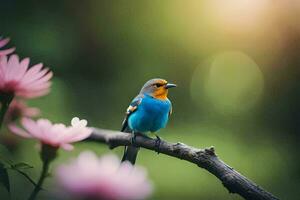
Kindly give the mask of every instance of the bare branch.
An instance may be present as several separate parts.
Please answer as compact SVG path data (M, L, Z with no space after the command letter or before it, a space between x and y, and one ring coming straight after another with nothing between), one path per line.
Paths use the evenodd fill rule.
M203 149L199 149L186 145L182 143L170 143L165 141L161 141L159 152L164 154L184 160L195 164L200 167L205 169L217 177L228 190L231 193L236 193L248 200L277 200L279 199L242 175L218 158L213 147ZM119 146L131 145L131 134L115 131L94 128L93 133L88 140L93 141L101 142L106 144L112 149ZM155 139L148 138L140 136L136 136L136 145L153 151L157 151L155 144Z

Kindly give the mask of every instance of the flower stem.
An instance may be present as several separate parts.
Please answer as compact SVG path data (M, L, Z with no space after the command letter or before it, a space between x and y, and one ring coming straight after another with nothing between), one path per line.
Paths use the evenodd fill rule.
M0 94L1 109L0 112L0 129L1 129L4 119L6 113L12 100L13 100L14 96L13 94Z
M54 147L44 143L40 144L42 145L40 155L40 157L43 163L42 171L39 179L37 184L32 192L29 197L28 200L35 200L38 193L42 188L42 185L46 177L47 177L50 163L56 158L57 154L58 147Z
M47 176L49 167L50 161L45 161L44 163L43 161L43 166L42 171L37 184L34 189L30 195L30 198L29 196L28 200L32 200L36 199L36 197L38 193L42 188L42 185L44 181Z

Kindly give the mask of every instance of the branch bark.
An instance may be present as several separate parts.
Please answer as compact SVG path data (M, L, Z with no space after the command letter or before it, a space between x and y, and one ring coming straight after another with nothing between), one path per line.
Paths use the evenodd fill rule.
M228 189L229 193L234 193L238 194L247 200L277 200L279 199L242 175L231 167L218 158L213 147L203 149L199 149L186 145L182 143L170 143L162 140L160 145L159 152L164 154L184 160L195 164L201 168L205 169L218 178L222 183L224 187ZM132 135L128 133L94 128L92 134L87 140L92 141L101 142L107 144L111 149L115 148L119 146L125 146L131 144L131 139ZM157 151L155 144L155 139L148 138L140 136L136 136L136 145L153 151Z

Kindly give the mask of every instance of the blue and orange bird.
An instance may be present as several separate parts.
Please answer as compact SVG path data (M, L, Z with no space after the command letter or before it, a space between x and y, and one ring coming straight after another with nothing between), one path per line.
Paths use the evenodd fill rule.
M122 161L129 161L133 164L135 163L137 155L139 148L134 145L135 138L136 134L144 134L148 132L155 132L160 129L165 127L168 121L169 117L172 112L172 106L171 102L168 98L168 89L175 87L177 85L169 83L165 80L156 78L150 80L145 83L140 92L133 100L127 109L126 115L122 125L121 131L124 132L132 133L133 137L132 141L133 145L125 147L124 155L123 156ZM157 136L158 143L161 139Z

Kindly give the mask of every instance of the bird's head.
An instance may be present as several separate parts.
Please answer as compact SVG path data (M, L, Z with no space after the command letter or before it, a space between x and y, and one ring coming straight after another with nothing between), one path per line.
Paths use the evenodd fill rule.
M146 82L142 88L140 92L140 93L145 94L147 94L155 98L164 100L167 99L168 91L169 88L172 88L177 86L174 84L169 83L165 80L164 79L160 79L156 78L157 79L152 79Z

